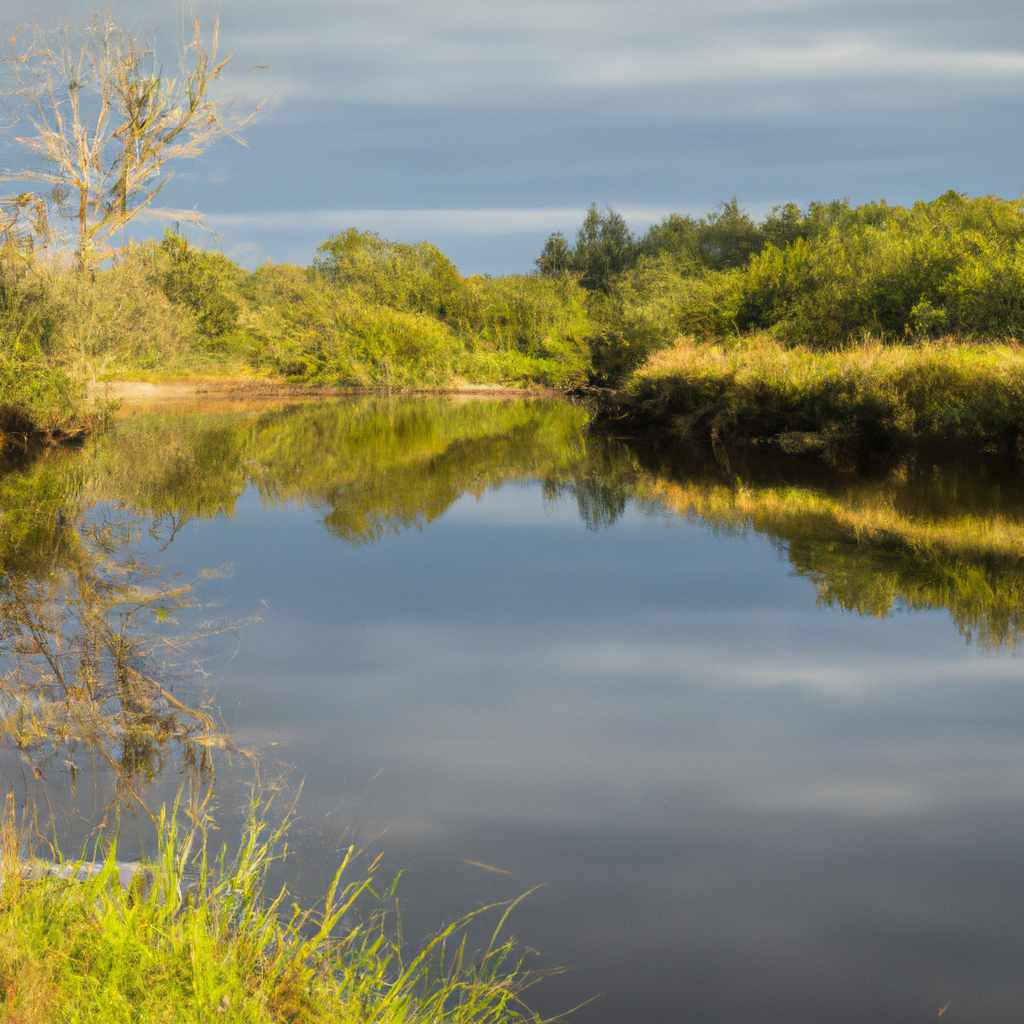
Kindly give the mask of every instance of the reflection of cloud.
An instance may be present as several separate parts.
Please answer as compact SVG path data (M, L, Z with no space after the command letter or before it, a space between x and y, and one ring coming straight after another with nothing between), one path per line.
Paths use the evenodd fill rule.
M290 729L296 708L316 708L315 724L302 712L310 771L353 778L386 772L388 814L407 820L445 816L488 819L497 807L511 821L586 826L613 821L623 828L640 816L646 829L671 832L685 826L686 809L717 807L717 812L796 813L867 820L1018 799L1020 756L1015 736L1004 732L998 709L1017 702L1005 685L1017 666L1007 659L979 658L949 633L938 643L926 616L903 617L887 642L879 642L887 624L805 607L771 613L729 612L560 617L545 605L497 628L482 593L478 615L426 612L427 622L391 615L334 628L332 642L324 645L322 626L297 611L267 622L240 671L262 696L247 712L255 730ZM278 675L300 649L301 663L291 663L287 705L269 694L259 679ZM607 585L635 594L614 572ZM567 601L580 598L566 573ZM509 564L520 564L514 550L501 550Z

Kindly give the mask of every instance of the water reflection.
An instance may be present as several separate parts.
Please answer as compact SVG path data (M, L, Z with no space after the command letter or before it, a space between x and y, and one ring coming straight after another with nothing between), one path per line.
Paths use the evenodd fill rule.
M73 795L83 774L91 781L91 816L102 822L108 811L128 801L145 808L145 789L166 766L190 772L198 782L210 777L209 740L216 732L212 716L199 700L181 701L169 688L170 669L186 646L184 636L154 633L154 624L170 622L175 612L189 604L189 585L160 573L143 551L142 537L159 538L167 526L160 521L144 521L132 511L101 505L82 485L81 467L74 456L55 456L0 478L0 739L10 755L4 760L8 772L16 763L24 770L25 804L31 818L43 807L50 809L49 834L55 831L53 783ZM96 805L94 797L106 789L108 798Z
M349 402L220 411L140 412L122 421L117 432L97 439L75 467L85 501L113 501L141 516L170 516L178 525L193 516L231 515L238 497L253 485L265 503L311 505L322 513L323 526L347 543L362 544L434 521L463 495L476 496L510 482L539 481L550 501L572 494L584 523L593 530L614 525L630 502L656 516L668 512L724 532L754 531L770 538L814 587L821 603L880 617L899 609L947 608L964 637L988 647L1016 646L1024 623L1024 493L1019 466L996 463L965 466L911 458L866 474L827 466L819 460L746 450L724 459L698 447L664 453L588 435L586 410L561 402L370 398Z
M770 538L788 558L797 574L814 585L819 603L882 618L897 610L947 609L964 639L992 649L1017 646L1024 624L1024 474L1019 462L975 461L968 465L912 456L865 473L831 467L814 458L774 457L757 452L732 453L726 470L710 450L691 448L663 454L645 451L635 496L725 532L757 532Z
M329 533L355 546L433 522L460 499L513 483L540 482L546 501L574 498L583 524L595 530L615 525L630 504L653 517L671 515L721 532L764 534L815 589L819 604L886 617L896 609L947 609L964 638L990 648L1016 647L1024 627L1024 484L1015 465L974 463L968 467L910 458L864 475L820 462L748 449L727 456L697 447L658 450L588 435L586 410L564 402L366 398L342 403L236 404L129 410L113 431L95 437L83 452L52 455L0 478L0 566L0 636L5 662L2 736L22 753L37 778L54 762L77 778L80 752L110 767L126 786L139 776L153 777L172 746L186 761L197 758L190 737L213 726L206 709L179 703L162 683L157 662L172 646L166 629L158 642L142 628L142 620L165 621L191 600L188 587L161 574L158 557L190 520L232 516L240 496L253 487L265 505L313 506Z
M365 810L396 868L406 868L407 933L414 939L468 906L550 883L519 915L518 932L555 962L580 965L578 972L536 992L548 1013L605 990L580 1021L675 1020L682 1005L708 1020L857 1020L931 1014L951 998L991 1021L1016 1020L1022 901L1015 879L1021 806L1019 669L1011 657L979 657L952 629L996 652L1019 642L1024 492L1016 466L909 461L865 472L758 452L646 449L588 435L586 410L558 402L363 399L340 403L133 411L83 451L4 479L11 534L4 565L21 565L35 586L59 566L73 608L79 583L132 570L131 621L171 638L173 625L147 625L149 591L231 561L236 575L204 585L230 618L263 613L226 670L218 697L242 739L297 763L309 805L325 811L370 790ZM106 654L107 708L134 707L117 685L117 659ZM323 888L312 856L301 864L311 893ZM120 733L109 760L132 766ZM101 568L75 569L83 547ZM151 656L145 670L169 693ZM60 629L85 635L72 616ZM178 608L182 630L197 619Z

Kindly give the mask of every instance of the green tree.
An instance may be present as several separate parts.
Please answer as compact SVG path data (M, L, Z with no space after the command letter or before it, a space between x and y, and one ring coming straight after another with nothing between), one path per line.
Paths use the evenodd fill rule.
M701 260L708 268L718 270L744 266L752 256L763 248L763 238L761 232L748 213L739 207L737 198L733 197L729 202L721 204L718 210L707 215L698 225L698 252Z
M550 277L562 277L568 272L572 255L572 251L567 240L561 232L556 232L549 236L539 257L534 261L540 274Z
M580 284L587 289L606 292L610 290L614 277L635 265L637 253L635 240L623 217L610 206L606 206L603 213L594 202L589 208L577 236L576 244L569 262L570 269L580 275Z
M160 247L166 259L166 263L161 282L163 291L171 301L184 304L193 310L200 333L207 338L216 339L237 328L240 308L237 296L237 287L247 276L245 272L221 253L205 251L190 245L185 238L172 231L166 231Z

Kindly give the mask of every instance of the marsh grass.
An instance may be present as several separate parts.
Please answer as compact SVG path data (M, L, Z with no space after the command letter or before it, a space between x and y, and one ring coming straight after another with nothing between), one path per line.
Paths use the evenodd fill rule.
M521 992L537 978L524 970L511 940L501 938L514 903L479 910L443 928L418 950L405 948L392 904L395 886L376 892L377 860L360 874L356 853L350 847L321 903L309 909L288 906L286 891L266 892L267 868L288 852L285 842L290 816L275 825L269 815L270 801L253 800L235 856L210 847L211 820L204 804L187 815L160 813L155 857L140 864L128 886L121 887L116 841L99 841L89 857L67 865L67 870L40 870L39 862L25 862L9 799L0 880L0 1021L131 1022L340 1022L356 1024L504 1024L540 1020L520 1003ZM498 916L489 945L473 957L464 936L468 924L493 913Z
M1024 349L1014 343L982 344L951 339L894 346L870 341L826 352L784 345L767 335L742 337L728 344L681 338L673 348L654 354L629 380L627 390L640 415L667 422L677 435L704 437L776 438L786 442L787 435L814 433L824 442L876 447L898 439L923 439L967 444L989 450L1015 448L1024 425Z

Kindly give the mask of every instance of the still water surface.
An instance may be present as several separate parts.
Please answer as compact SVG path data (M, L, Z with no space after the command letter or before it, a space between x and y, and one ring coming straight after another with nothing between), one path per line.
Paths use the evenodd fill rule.
M698 451L667 456L588 436L584 411L561 403L375 399L312 406L130 409L113 432L60 464L86 516L117 506L164 526L146 550L166 573L230 565L230 574L203 583L199 594L229 621L258 617L216 661L216 700L238 741L295 767L305 821L352 826L399 871L406 938L412 942L468 909L541 886L514 911L513 930L543 965L574 968L531 989L529 1003L549 1015L599 996L571 1017L580 1023L685 1021L929 1021L948 1003L948 1021L1018 1022L1022 1012L1024 764L1021 661L1013 654L1024 601L1024 494L1017 466L945 467L920 458L858 474L853 468ZM328 844L299 858L297 889L320 890L335 866Z

